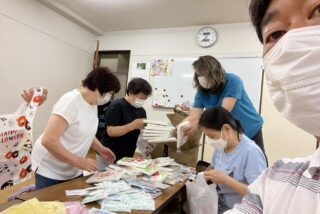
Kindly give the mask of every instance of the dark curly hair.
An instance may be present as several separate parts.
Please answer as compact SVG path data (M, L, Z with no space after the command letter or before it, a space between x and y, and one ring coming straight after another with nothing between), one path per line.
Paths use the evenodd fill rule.
M251 0L251 2L249 8L249 12L251 20L252 23L256 31L258 37L261 43L263 42L262 32L261 25L266 12L270 4L271 0Z
M120 91L120 82L118 79L110 69L106 67L100 67L93 69L86 77L82 82L83 86L88 88L93 91L97 89L100 93L101 95L108 92L112 92L116 93Z

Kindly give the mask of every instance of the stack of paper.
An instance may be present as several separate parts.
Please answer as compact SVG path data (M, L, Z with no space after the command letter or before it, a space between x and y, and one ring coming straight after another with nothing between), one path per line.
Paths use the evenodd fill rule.
M129 170L133 170L135 172L140 172L147 175L151 175L157 172L158 172L159 169L154 165L154 161L151 159L132 158L128 157L125 157L117 161L117 164L120 165L128 167L132 167L127 169Z
M133 189L125 194L120 194L111 196L105 199L101 202L101 209L104 210L116 212L132 212L132 210L147 210L154 211L155 209L155 203L153 199L150 194L145 192L142 190L137 190Z
M155 208L155 204L154 199L163 193L163 191L171 185L190 179L190 175L196 172L192 169L177 163L171 157L163 157L155 159L148 159L124 157L116 162L120 165L110 164L106 170L108 171L95 173L87 182L91 183L92 181L96 186L83 189L66 190L66 196L79 195L84 197L80 204L86 204L95 201L102 205L100 210L92 210L92 213L99 213L99 211L117 212L130 212L133 210L148 210L153 211ZM65 208L69 209L65 204Z
M97 183L105 181L115 181L119 180L123 175L125 173L121 170L110 169L106 169L106 171L98 172L94 173L90 178L85 181L88 183Z
M145 180L147 180L155 182L159 182L161 183L167 178L168 174L166 171L158 171L150 175L146 175L146 173L143 178Z
M89 209L87 213L88 214L116 214L116 213L100 209L98 209L94 207L90 209Z
M172 166L169 167L174 170L170 171L168 171L168 175L164 181L163 182L163 183L171 185L174 185L179 182L184 182L195 174L195 170L189 167L184 166L180 164L176 164L178 165Z
M153 164L153 160L151 159L134 158L130 157L124 157L116 162L118 163L116 164L124 166L135 167L144 168L149 166Z
M161 157L154 159L156 165L159 166L164 167L162 166L176 165L176 163L174 159L169 157Z
M173 135L171 134L175 129L174 127L165 122L149 120L145 120L143 121L147 124L145 127L143 131L143 139L147 140L150 143L172 142L176 142L176 138L171 136Z
M161 183L156 183L149 180L146 180L142 178L138 178L136 179L132 179L127 181L129 182L132 187L137 188L144 191L152 196L152 198L155 198L162 194L162 188L158 184L160 184Z
M79 189L65 190L66 196L78 196L76 195L83 196L90 195L91 192L95 190L100 189L99 187L88 187L90 188Z
M132 179L127 182L132 186L138 187L145 190L152 191L157 191L158 189L158 187L151 183L147 181L140 179Z
M101 204L101 210L94 210L88 213L104 213L105 211L118 212L130 212L133 210L146 210L155 211L155 203L153 198L153 194L161 194L162 192L159 188L145 181L138 179L133 179L127 182L123 180L115 181L106 181L95 184L96 188L88 188L84 189L85 194L80 192L79 190L67 190L66 193L74 192L72 195L78 193L85 196L81 202L81 204L86 204L91 202L96 201ZM73 214L72 212L68 212L68 214ZM80 212L76 213L79 214Z
M124 193L131 190L132 189L130 185L124 181L122 180L118 181L106 181L98 183L95 185L100 189L90 191L89 194L86 195L81 202L83 204L89 203L95 201L103 200L113 195Z

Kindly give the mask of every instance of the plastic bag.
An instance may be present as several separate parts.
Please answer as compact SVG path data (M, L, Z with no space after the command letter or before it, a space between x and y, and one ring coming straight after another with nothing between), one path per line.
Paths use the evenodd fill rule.
M7 187L12 185L26 180L31 177L31 153L33 144L32 133L32 125L35 114L42 97L43 89L41 88L35 88L32 99L30 103L23 103L14 114L0 115L0 186L1 190Z
M151 154L155 147L155 144L152 144L148 142L148 140L143 139L143 129L140 129L140 135L139 135L137 140L137 144L136 144L138 149L142 155L143 158L151 158Z
M182 130L185 128L186 128L190 127L190 123L189 121L185 121L181 123L180 123L177 128L177 152L181 152L181 149L180 149L182 145L184 145L187 141L188 136L185 136Z
M218 212L218 196L216 188L217 185L215 183L208 185L206 181L203 176L203 173L199 173L196 178L195 182L192 182L186 183L187 193L187 202L188 208L187 213L192 214L217 214Z

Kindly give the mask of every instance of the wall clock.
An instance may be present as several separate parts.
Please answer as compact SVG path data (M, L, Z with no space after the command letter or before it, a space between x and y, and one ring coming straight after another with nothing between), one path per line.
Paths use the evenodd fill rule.
M217 40L218 35L216 30L210 27L204 27L200 29L197 36L197 41L199 45L199 46L204 47L209 47L213 45Z

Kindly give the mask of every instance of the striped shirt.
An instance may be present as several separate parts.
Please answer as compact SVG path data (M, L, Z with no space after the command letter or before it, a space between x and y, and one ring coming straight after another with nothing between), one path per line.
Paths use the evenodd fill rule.
M320 148L314 152L312 156L306 158L286 159L282 159L276 162L273 166L268 168L249 186L247 195L242 200L241 204L236 204L232 210L225 212L225 214L234 214L238 213L255 214L286 214L290 213L297 214L320 214Z

